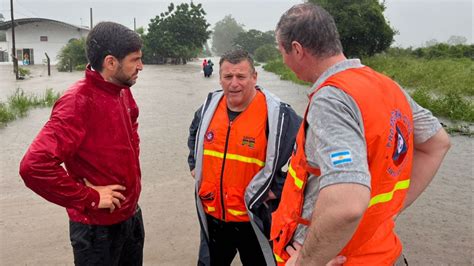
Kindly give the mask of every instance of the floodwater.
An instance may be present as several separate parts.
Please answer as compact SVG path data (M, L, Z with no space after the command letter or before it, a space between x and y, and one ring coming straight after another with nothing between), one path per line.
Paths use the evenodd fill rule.
M172 66L145 66L132 90L140 109L141 162L143 189L140 202L143 211L146 233L144 261L146 265L195 265L198 249L199 227L195 213L193 183L186 161L188 152L186 144L189 126L195 110L202 104L208 92L219 88L217 64L212 78L204 78L200 68L201 60L186 65ZM63 208L47 202L26 188L18 174L18 165L29 144L47 120L50 113L48 108L31 110L27 117L12 122L0 130L0 265L72 265L72 250L69 242L67 214ZM434 181L417 202L398 218L397 230L404 244L404 252L411 265L473 265L473 239L473 139L466 137L453 137L451 150ZM27 92L42 94L46 88L52 88L56 91L63 91L72 83L83 76L83 72L59 73L54 70L52 77L48 77L45 66L32 67L32 78L16 82L9 66L2 65L0 69L0 101L4 102L18 86ZM307 100L304 86L282 81L275 75L258 68L259 73L258 84L268 89L293 106L298 113L302 114Z

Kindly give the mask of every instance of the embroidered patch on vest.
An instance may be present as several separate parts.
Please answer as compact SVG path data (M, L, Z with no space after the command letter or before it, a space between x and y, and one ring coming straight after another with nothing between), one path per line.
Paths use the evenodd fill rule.
M395 143L394 148L395 146L394 152L392 158L395 164L395 165L399 165L404 159L407 151L408 149L407 141L400 127L400 125L397 125L396 128L397 133L396 134Z
M246 136L244 136L242 140L242 146L247 146L251 148L254 148L255 144L255 138Z
M346 151L342 151L331 153L330 155L331 163L335 166L343 164L351 163L353 161L352 158L351 152L348 150L344 150Z
M210 142L212 142L214 138L214 132L212 131L208 131L205 135L205 141Z
M409 148L409 138L412 131L412 125L409 118L403 114L399 110L395 110L391 112L390 125L390 133L388 137L386 147L389 149L393 149L392 158L393 163L397 167L401 166L406 156L407 152ZM394 171L394 169L391 170Z

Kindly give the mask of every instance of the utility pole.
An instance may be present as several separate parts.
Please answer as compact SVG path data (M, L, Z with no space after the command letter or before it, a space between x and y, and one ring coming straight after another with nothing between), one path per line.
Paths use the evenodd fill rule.
M93 27L93 12L91 7L90 9L90 29L94 28Z
M134 30L136 33L136 19L134 16Z
M13 6L13 0L10 0L11 8L11 17L12 35L12 56L14 71L15 72L16 80L19 80L18 69L18 62L16 54L15 37L14 13Z

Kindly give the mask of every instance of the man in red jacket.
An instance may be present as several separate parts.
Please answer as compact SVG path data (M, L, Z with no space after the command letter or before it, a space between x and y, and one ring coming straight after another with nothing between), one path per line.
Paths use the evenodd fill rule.
M87 38L87 55L89 63L85 73L85 78L72 85L57 102L54 107L50 118L28 149L20 165L20 174L28 187L47 200L66 208L70 219L70 237L76 265L142 265L143 258L144 230L141 212L138 206L138 201L141 188L141 175L139 161L139 137L137 131L138 108L131 93L130 88L136 81L139 72L143 69L141 48L143 43L136 33L122 25L110 22L101 22L92 29Z

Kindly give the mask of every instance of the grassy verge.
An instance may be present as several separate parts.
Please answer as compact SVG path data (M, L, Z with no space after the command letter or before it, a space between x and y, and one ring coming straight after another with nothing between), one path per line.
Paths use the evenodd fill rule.
M298 79L296 75L285 65L280 57L279 59L273 60L265 64L263 67L264 70L275 73L275 74L279 75L281 80L288 80L298 84L305 85L311 85L310 83L302 81L303 80Z
M469 123L474 123L474 105L473 101L474 95L473 78L472 71L474 63L471 59L466 58L460 59L429 59L417 58L406 56L396 56L378 55L373 57L363 59L363 63L392 78L409 91L414 99L422 106L429 109L437 116L444 117L454 121L461 121ZM299 84L308 84L297 79L295 75L283 63L281 59L270 62L264 66L265 70L276 73L282 80L289 80Z
M474 78L472 73L474 61L468 58L456 59L427 59L404 56L397 57L384 55L378 55L373 57L364 59L363 63L384 74L394 79L411 93L412 97L422 106L431 110L435 115L445 117L455 121L474 122L474 105L473 101L474 95Z
M4 126L9 122L14 120L19 117L23 117L27 115L28 111L33 108L40 107L48 107L53 106L56 101L60 96L60 93L56 93L50 88L46 89L45 93L40 97L34 95L26 94L22 89L18 88L13 95L9 96L6 103L0 102L0 127Z

